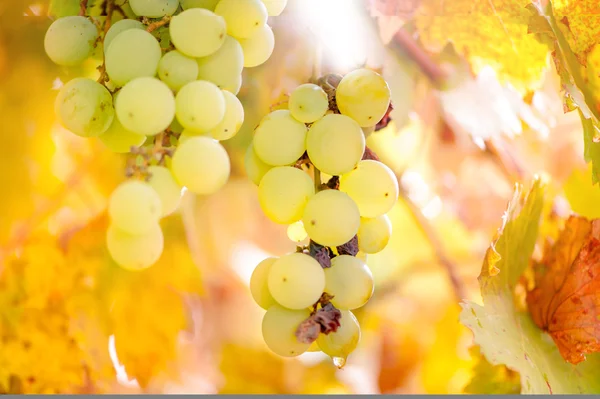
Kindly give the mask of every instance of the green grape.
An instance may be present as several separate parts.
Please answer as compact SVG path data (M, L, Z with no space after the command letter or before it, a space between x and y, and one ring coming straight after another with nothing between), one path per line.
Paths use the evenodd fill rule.
M205 57L197 58L198 70L198 79L210 81L222 89L227 90L236 95L241 85L241 78L244 65L244 57L241 45L237 40L227 35L222 46L214 53Z
M233 94L227 91L222 91L225 101L225 112L223 120L214 128L209 131L212 137L220 141L227 140L235 136L240 129L244 121L244 109L238 98Z
M273 305L268 309L263 318L262 325L262 333L264 341L271 351L280 356L287 357L295 357L305 352L309 349L310 345L298 341L295 334L299 325L311 315L309 309L295 310L286 309L278 305Z
M224 147L217 141L208 137L201 136L190 138L179 145L174 154L171 167L174 176L180 185L184 186L193 193L201 195L209 195L214 193L223 187L226 183L229 177L230 171L230 161L227 153Z
M80 137L93 137L98 136L105 132L110 126L114 118L115 111L113 107L113 102L109 91L105 87L93 80L85 78L75 78L64 85L59 92L55 102L55 111L60 121L64 127Z
M390 90L384 78L375 72L367 69L357 69L345 75L339 84L336 90L336 100L338 108L342 114L346 115L356 120L361 127L368 127L375 126L383 117L388 109L391 95Z
M273 167L269 165L264 163L255 153L253 143L247 148L244 160L245 167L246 173L248 177L255 185L259 185L264 175Z
M359 125L353 120L347 116L336 114L328 114L313 124L308 132L306 144L308 155L311 161L316 168L330 175L340 175L351 171L361 159L364 153L365 147L365 139L362 131Z
M135 133L151 136L160 133L169 127L174 119L175 111L175 99L172 92L165 83L155 78L147 77L141 77L130 82L121 89L116 100L116 108L117 116L125 128Z
M170 170L162 166L150 166L148 169L150 176L148 183L157 193L161 201L162 217L167 216L174 212L179 205L182 195L182 188L175 180Z
M125 232L136 235L147 233L154 225L158 223L162 213L162 207L160 198L156 191L147 183L135 180L130 180L121 184L114 190L109 199L108 212L114 225Z
M227 25L227 33L232 36L238 39L244 39L250 37L266 24L268 17L267 10L264 4L259 0L221 0L217 5L215 9L215 13L222 16L225 20Z
M180 89L189 82L196 80L198 73L198 66L195 60L184 55L178 51L174 50L167 53L160 60L158 67L158 75L162 81L166 83L172 90L176 91Z
M220 0L180 0L180 3L183 9L186 10L190 8L202 8L207 9L213 12L217 4Z
M305 229L312 240L324 246L336 247L344 244L351 240L357 233L360 225L360 214L357 206L351 198L345 193L335 190L325 190L319 192L310 198L305 208L302 219Z
M325 285L325 274L322 267L315 259L308 255L296 252L285 255L275 261L271 266L268 277L268 288L276 302L282 306L289 309L305 309L316 303L322 295Z
M360 251L361 251L367 254L374 254L383 250L387 245L391 236L392 230L391 222L388 216L385 214L374 218L361 218L361 222L358 234L358 243Z
M200 8L191 8L172 18L169 29L172 41L176 48L184 54L190 57L205 57L215 52L221 47L225 40L227 29L223 18L208 10Z
M209 132L202 133L194 131L188 129L184 129L180 136L178 141L180 144L186 141L191 138L196 137L204 136L205 137L212 137Z
M144 30L145 28L144 24L138 20L130 19L122 19L112 25L106 34L103 43L105 51L110 47L110 45L116 36L125 31L131 29L137 29Z
M325 291L334 296L331 302L335 307L341 310L351 310L361 307L366 304L373 294L374 288L374 282L371 272L365 263L359 259L349 255L341 255L332 259L330 268L324 269L326 280Z
M329 356L343 359L343 364L350 353L354 351L360 342L361 334L359 323L353 313L347 310L342 310L341 312L342 316L340 320L340 326L336 332L327 334L320 334L317 339L317 343L320 349Z
M176 99L176 115L178 120L185 128L199 132L206 132L216 127L224 118L226 105L224 96L222 92L217 86L210 82L206 81L193 81L184 86L177 94Z
M92 53L95 42L98 36L98 31L94 24L88 19L82 16L67 16L56 20L51 24L46 33L44 41L44 45L46 53L51 60L55 63L62 66L75 66L84 62Z
M250 68L251 67L255 67L260 65L267 61L273 52L275 44L275 40L273 32L269 26L265 24L251 36L245 39L240 39L240 43L242 47L244 58L244 67Z
M116 116L114 118L112 124L106 132L99 136L99 138L103 144L107 146L110 150L116 153L129 153L132 147L138 147L144 144L146 140L146 136L134 133L124 128Z
M372 160L364 160L359 162L356 168L350 172L340 177L340 191L347 193L357 204L362 217L373 218L380 216L390 211L397 201L399 193L399 187L397 179L393 171L383 163Z
M329 106L328 96L322 88L314 84L304 84L297 87L291 94L289 98L289 110L294 118L304 123L312 123L322 118L328 110Z
M287 235L290 240L294 242L299 243L303 241L307 238L308 234L304 228L302 221L298 221L293 223L288 226L287 231Z
M267 164L277 166L294 164L304 153L306 149L306 143L307 129L304 124L294 119L288 110L277 110L265 116L261 121L254 134L254 149L261 160Z
M310 197L314 195L314 187L312 179L303 171L294 167L286 166L274 167L265 174L260 182L258 194L260 206L267 217L276 223L283 224L289 224L298 221L302 217L304 209Z
M106 52L106 71L112 82L118 86L122 86L134 79L141 77L152 77L156 75L159 62L162 54L160 45L153 35L144 30L138 29L129 29L118 34L112 41L110 46Z
M158 261L163 251L164 243L164 239L162 231L158 223L154 223L147 232L137 235L129 233L120 229L113 224L108 227L106 239L108 252L115 262L125 269L134 271L146 269Z
M286 6L288 0L262 0L262 1L266 7L269 16L278 16L282 13Z
M136 15L152 18L159 18L172 15L175 13L179 5L179 0L129 0L129 4Z
M252 297L257 304L264 309L267 310L276 303L269 291L268 286L268 277L271 266L278 258L271 257L264 260L258 264L252 274L250 281L250 289Z

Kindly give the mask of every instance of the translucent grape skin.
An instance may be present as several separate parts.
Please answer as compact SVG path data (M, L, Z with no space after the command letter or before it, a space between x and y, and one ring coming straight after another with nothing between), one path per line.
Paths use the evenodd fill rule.
M172 159L171 170L177 181L181 185L187 187L188 190L196 194L203 195L208 195L213 194L225 185L229 177L230 171L230 162L228 154L221 144L215 140L208 137L201 136L190 138L178 146Z
M98 136L107 131L111 125L115 115L111 93L105 87L93 80L85 78L75 78L64 85L61 89L55 101L55 112L63 126L75 134L82 137L93 137Z
M131 29L137 29L144 30L145 28L144 24L138 20L130 19L122 19L113 24L105 35L103 43L105 53L116 36L124 31Z
M358 231L360 224L360 214L357 206L351 198L345 193L335 190L325 190L319 192L310 198L305 208L302 221L307 232L312 240L324 246L334 247L342 245L351 240Z
M221 47L225 40L227 29L223 18L208 10L201 8L191 8L184 11L172 18L169 29L172 42L179 51L190 57L205 57L215 52Z
M221 122L214 128L209 131L210 135L215 139L220 141L227 140L235 136L241 128L244 121L244 109L238 98L233 94L225 90L222 91L225 101L225 113Z
M176 50L166 53L160 60L158 67L158 75L162 81L166 83L172 90L177 91L190 82L196 80L198 73L198 65L195 59L186 56Z
M190 8L202 8L207 9L213 12L217 4L220 0L180 0L180 3L183 9L186 10Z
M290 253L276 260L271 266L268 277L268 287L271 294L277 303L286 308L291 309L305 309L311 306L318 301L322 294L325 287L325 275L323 270L319 263L313 258L308 255L301 253Z
M276 304L276 302L273 298L268 288L268 276L272 265L278 258L270 257L260 262L253 271L250 281L250 288L251 294L255 302L263 309L267 310L272 306Z
M215 13L222 16L225 20L227 25L227 33L232 36L238 39L244 39L250 37L262 27L266 24L268 17L267 9L263 3L259 0L221 0L215 8Z
M247 148L245 156L244 162L246 173L248 177L255 185L259 185L263 177L273 166L265 164L256 154L254 150L253 143Z
M307 135L306 146L309 158L316 168L330 175L339 175L350 172L357 164L361 159L364 153L365 145L365 138L361 128L356 122L347 116L336 114L328 114L313 124L309 130Z
M117 117L114 117L111 125L108 130L99 136L99 138L103 144L107 146L112 152L119 153L129 153L132 147L138 147L144 144L146 140L146 136L131 132L123 127Z
M209 131L217 126L223 119L225 115L225 99L221 89L212 83L207 81L195 81L187 84L177 93L176 100L176 116L180 123L186 128L200 133Z
M304 123L312 123L322 118L328 110L329 105L328 96L322 88L314 84L309 83L298 86L291 94L289 98L289 102L288 106L292 116L297 120Z
M289 224L297 221L301 219L304 210L308 201L314 194L314 187L312 179L302 170L288 166L274 167L265 174L260 183L258 195L261 208L267 217L276 223L283 224Z
M264 341L271 351L280 356L285 357L295 357L309 350L310 344L300 343L294 334L301 322L305 320L311 315L309 309L295 310L290 310L276 304L270 307L264 315L262 323L262 333Z
M197 58L198 70L198 80L206 80L215 84L220 88L231 92L236 95L239 90L241 76L244 65L244 57L242 48L239 42L231 36L226 36L224 43L215 53L205 57Z
M175 116L175 98L172 92L166 84L156 78L146 77L142 77L131 81L120 90L116 100L116 110L117 116L125 128L135 133L150 136L160 133L170 126Z
M267 164L275 166L292 165L302 156L306 149L306 142L307 130L306 125L294 119L288 110L277 110L265 116L261 121L254 134L254 148L259 158Z
M168 168L161 166L149 166L148 170L150 177L148 183L157 193L161 201L162 217L168 216L176 210L180 203L182 195L182 188L176 181L171 172Z
M303 242L309 236L304 228L302 221L298 221L289 225L286 232L288 237L292 242L299 243Z
M54 63L63 66L76 66L81 64L91 55L94 44L98 36L98 30L90 20L82 16L68 16L55 20L48 29L45 36L44 43L44 47L47 55Z
M345 360L350 353L354 351L360 342L361 334L359 323L353 313L347 310L343 310L341 319L340 320L340 326L336 332L328 334L320 334L317 339L317 343L319 347L323 352L332 357L338 357Z
M244 54L244 67L249 68L261 65L269 59L273 52L275 44L275 39L271 27L265 24L251 36L245 39L240 39L240 43Z
M158 223L162 213L162 206L160 198L154 189L147 183L135 180L128 180L121 184L114 190L109 199L108 210L112 223L121 230L134 235L139 235L147 233L154 225Z
M262 1L265 5L269 16L278 16L282 13L286 6L288 0L262 0Z
M120 229L113 224L108 227L107 234L107 248L110 255L116 263L125 269L133 271L143 270L155 264L160 258L163 251L164 243L164 239L162 231L158 223L154 223L145 234L135 235L131 234Z
M105 63L106 61L106 71L112 82L118 86L122 86L135 79L141 77L152 77L156 75L159 62L162 55L160 45L153 35L144 30L138 29L129 29L118 34L112 41L106 52Z
M386 214L373 218L361 218L361 224L358 233L358 242L360 251L369 254L374 254L382 251L387 245L390 239L392 232L392 225L388 216Z
M176 11L179 5L179 0L129 0L129 4L136 15L152 18L160 18L160 17L173 15Z
M369 127L374 126L380 121L387 111L389 106L391 95L390 90L385 79L375 72L367 69L357 69L345 75L339 84L336 90L336 103L341 113L350 117L357 121L361 127Z
M326 280L325 291L334 296L331 302L335 307L341 310L350 310L359 308L366 304L373 294L374 288L374 282L371 272L365 263L359 259L349 255L341 255L332 259L330 268L324 269Z
M362 217L373 218L380 216L390 211L396 203L399 193L399 188L397 179L393 171L383 163L372 160L364 160L359 162L356 168L347 174L340 177L340 191L347 193L357 204Z

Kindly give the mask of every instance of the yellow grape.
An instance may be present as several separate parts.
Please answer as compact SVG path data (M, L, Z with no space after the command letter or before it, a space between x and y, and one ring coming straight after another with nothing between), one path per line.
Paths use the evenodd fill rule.
M268 277L272 264L278 259L272 257L264 260L257 265L252 274L250 281L250 291L255 302L261 307L266 310L277 303L275 302L268 288Z
M110 29L109 29L104 38L103 44L105 54L115 37L116 37L121 33L127 30L132 29L137 29L144 30L145 28L144 24L138 20L130 19L122 19L111 25Z
M197 58L198 70L198 79L212 82L220 88L231 92L237 94L241 86L242 76L242 72L244 65L244 57L242 48L239 42L230 36L226 36L224 43L215 53L205 57Z
M132 147L138 147L144 144L146 140L146 136L135 133L125 129L119 121L117 117L114 117L113 121L108 130L99 136L100 141L112 151L116 153L129 153Z
M109 199L108 212L114 225L120 229L132 234L143 234L147 232L157 223L161 216L162 212L162 206L160 198L156 191L147 183L135 180L128 180L121 184L114 190Z
M298 86L291 94L289 100L289 110L294 118L304 123L312 123L325 116L329 106L328 96L322 88L314 84L309 83Z
M265 5L269 16L278 16L282 13L286 6L288 0L262 0L262 1Z
M90 20L82 16L67 16L56 20L51 24L46 33L44 41L44 47L47 55L54 63L63 66L76 66L82 63L91 55L95 41L98 35L98 30Z
M268 287L271 294L277 303L286 308L291 309L305 309L311 306L318 301L322 294L325 287L325 274L322 267L315 259L308 255L301 253L290 253L276 260L271 266L268 277Z
M359 323L353 313L347 310L341 310L342 316L340 322L340 326L336 332L327 334L320 334L317 339L317 343L320 349L329 356L341 358L345 360L350 353L354 351L360 342L361 334Z
M216 127L224 118L226 105L223 93L217 86L210 82L206 81L194 81L187 84L177 93L176 100L176 115L178 120L185 128L199 132L206 132Z
M307 129L304 124L294 119L288 110L277 110L265 116L261 121L255 132L253 140L256 153L261 160L267 164L275 166L292 165L302 156L306 149L306 141Z
M273 32L269 26L265 24L251 36L245 39L240 39L240 43L244 54L244 67L250 68L258 66L266 62L270 57L273 52L275 44L275 40Z
M259 185L263 177L273 166L264 163L255 153L253 144L251 143L248 147L245 155L244 162L246 173L248 177L255 185Z
M189 82L196 80L198 73L198 66L196 60L186 56L176 50L166 53L160 60L158 67L158 74L161 80L167 84L172 90L176 91L180 89Z
M162 217L166 216L174 212L179 205L182 194L182 188L176 181L170 170L162 166L151 166L147 169L151 176L148 182L149 185L156 191L160 198L162 206Z
M185 10L191 8L203 8L207 9L213 12L219 0L180 0L181 7Z
M215 13L222 16L226 22L228 34L238 39L244 39L251 36L266 24L268 16L266 6L259 0L221 0L215 8Z
M262 333L264 341L271 351L280 356L287 357L295 357L305 352L309 349L310 345L298 341L295 334L299 325L311 315L309 309L293 310L287 309L277 304L270 307L264 315L262 323Z
M358 234L358 243L360 251L361 251L367 254L374 254L383 250L387 245L391 236L392 230L391 222L388 216L385 214L374 218L361 218L361 222Z
M134 235L120 229L113 224L110 225L107 231L107 248L114 261L122 267L129 270L142 270L148 268L158 261L163 251L164 240L162 231L158 223L154 223L148 231L139 235Z
M299 243L305 240L308 235L305 229L301 220L293 223L288 226L287 231L287 235L290 240L294 242Z
M155 39L153 35L144 30L138 29L128 29L118 34L112 41L110 46L105 53L106 71L112 82L118 86L122 86L131 81L137 78L144 77L152 77L156 75L158 67L162 54L159 42Z
M171 39L177 50L190 57L205 57L217 51L223 44L226 36L227 28L224 19L211 11L201 8L190 8L173 17L170 23L169 30Z
M314 193L314 185L312 179L303 171L294 167L286 166L281 167L274 167L266 173L260 182L258 195L261 208L267 217L276 223L283 224L289 224L300 220L308 200Z
M341 255L332 259L330 268L324 269L326 280L325 291L335 297L331 301L336 308L343 310L351 310L361 307L366 304L373 294L374 288L374 282L371 272L365 263L359 259L349 255Z
M179 5L179 0L129 0L129 4L136 15L152 18L159 18L172 15L175 13Z
M361 127L368 127L375 126L383 117L387 111L389 106L391 95L390 90L385 79L375 72L367 69L357 69L345 75L339 84L336 90L336 100L338 108L342 114L346 115L356 120Z
M235 136L242 126L244 119L244 109L238 98L233 94L228 91L224 90L222 91L225 101L225 113L222 121L214 128L209 131L210 135L215 139L220 141L227 140Z

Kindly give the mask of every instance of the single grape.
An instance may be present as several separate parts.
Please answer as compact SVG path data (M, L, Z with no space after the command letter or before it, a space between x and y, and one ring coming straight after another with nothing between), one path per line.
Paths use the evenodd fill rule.
M113 24L108 31L105 36L103 43L105 52L106 52L113 40L121 33L127 30L132 29L137 29L144 30L145 28L144 24L138 20L132 19L122 19Z
M210 130L210 134L215 139L220 141L227 140L235 136L242 126L244 119L244 109L238 98L233 94L224 90L222 91L225 101L225 113L222 121L214 128Z
M180 185L187 187L188 190L196 194L205 195L213 194L224 186L229 178L230 170L230 161L227 153L224 147L217 141L208 137L200 136L190 138L179 145L174 154L171 167L173 174Z
M240 43L242 47L244 58L244 67L250 68L251 67L255 67L260 65L267 61L273 52L275 44L275 39L271 27L265 24L251 36L245 39L240 39Z
M114 190L109 199L108 212L114 225L120 229L130 234L138 235L147 233L154 225L158 223L162 213L162 207L160 198L156 191L147 183L135 180L128 180L120 185Z
M202 8L207 9L213 12L217 4L220 0L180 0L180 3L183 9L186 10L190 8Z
M307 351L310 345L298 341L295 334L299 325L311 315L309 309L295 310L287 309L278 305L273 305L268 309L263 318L262 325L262 333L264 341L271 351L280 356L287 357L295 357Z
M361 218L361 222L358 234L358 242L360 251L369 254L374 254L383 250L387 245L391 236L392 230L392 225L388 216L386 214L373 218Z
M306 149L306 143L307 129L305 125L293 118L288 110L277 110L265 116L261 121L254 134L254 148L257 154L262 161L268 164L276 166L287 165L292 165L302 156Z
M341 113L350 117L357 121L361 127L368 127L375 126L383 117L388 109L391 95L390 90L385 79L375 72L367 69L357 69L345 75L339 84L336 90L336 99L337 105Z
M176 48L184 54L191 57L205 57L215 52L221 47L225 40L227 29L223 18L208 10L200 8L190 8L172 18L169 29L172 41Z
M198 68L198 79L210 81L222 89L229 91L236 95L241 86L242 72L244 65L244 57L242 48L239 42L234 38L227 36L222 46L214 53L205 57L197 58Z
M325 275L323 270L319 263L313 258L308 255L301 253L290 253L276 260L271 266L268 277L268 287L271 294L277 303L289 309L305 309L311 306L318 301L322 294L325 286Z
M289 110L294 118L304 123L312 123L322 118L327 112L329 105L328 96L322 88L314 84L304 84L297 87L291 94L289 98Z
M87 78L75 78L64 85L59 92L55 102L55 111L59 119L63 126L75 134L82 137L93 137L98 136L107 131L113 121L115 112L111 95L109 91L103 86L95 81Z
M373 218L380 216L390 211L397 201L399 193L399 188L397 179L393 171L383 163L372 160L365 160L359 162L356 168L350 172L340 177L340 191L347 193L357 204L362 217Z
M221 0L215 8L215 13L222 16L225 20L227 25L227 33L232 36L238 39L244 39L250 37L262 27L266 24L268 17L267 10L264 4L259 0Z
M172 90L176 91L180 89L189 82L196 80L198 73L198 66L195 60L184 55L178 51L174 50L167 53L160 60L158 67L158 75L162 81L166 83Z
M141 77L130 82L121 89L116 100L116 108L117 116L125 128L135 133L151 136L160 133L170 126L174 118L175 112L175 99L172 92L165 83L155 78L147 77Z
M325 190L319 192L310 198L305 208L302 219L305 229L312 240L324 246L336 247L344 244L351 240L357 233L360 225L360 216L358 208L352 199L345 193L335 190Z
M329 356L341 358L345 360L350 353L354 351L360 342L361 334L359 323L353 313L347 310L341 310L342 316L340 320L340 326L336 332L327 334L320 334L317 339L317 343L320 349Z
M293 223L288 226L287 231L287 235L290 240L297 243L301 243L306 239L308 235L305 229L301 220Z
M184 130L180 135L178 140L179 144L183 143L189 139L195 137L199 137L201 136L213 138L212 137L209 132L202 133L196 132L198 131L193 131L188 129L184 129Z
M343 255L335 257L331 261L331 268L324 269L326 280L325 291L334 296L331 302L337 308L343 310L351 310L361 307L366 304L373 294L374 288L374 282L371 272L365 263L359 259L349 255Z
M160 45L153 35L144 30L136 29L129 29L118 34L112 41L110 46L106 52L106 71L112 82L118 86L122 86L134 79L141 77L152 77L156 75L159 62L162 54Z
M302 217L304 209L310 197L314 195L314 187L312 179L303 170L288 166L284 166L273 168L266 173L260 182L258 195L261 208L267 217L276 223L283 224L289 224L298 221Z
M120 229L112 223L107 230L107 248L110 255L117 264L126 269L131 270L142 270L148 268L158 261L163 251L164 241L163 233L158 223L154 223L147 232L139 235L134 235Z
M136 15L152 18L157 18L174 15L179 5L179 0L129 0L129 4Z
M217 86L210 82L206 81L193 81L184 86L178 93L176 97L176 115L178 120L185 128L199 132L206 132L216 127L223 119L225 115L225 99L223 93Z
M182 188L175 180L170 170L162 166L150 166L148 169L150 176L148 183L157 193L160 198L162 206L162 212L161 216L167 216L174 212L179 205L182 195Z
M315 167L324 172L330 175L340 175L351 171L361 159L364 153L365 147L365 139L362 131L359 125L353 120L347 116L336 114L328 114L313 124L308 132L306 144L309 158Z
M264 309L267 310L276 303L269 291L268 286L268 277L271 266L278 258L271 257L264 260L258 264L252 274L250 281L250 289L252 297L257 304Z
M113 121L108 130L99 136L99 138L102 142L105 145L112 151L116 153L129 153L132 147L138 147L144 144L146 140L146 136L131 132L123 127L117 117L114 117Z
M271 165L266 164L255 154L253 143L247 148L244 160L245 167L246 173L248 177L255 185L259 185L263 177L269 170L273 168Z
M67 16L56 20L51 24L46 33L44 41L44 46L46 53L51 60L55 63L62 66L75 66L84 62L91 54L93 50L95 42L98 36L98 31L94 24L88 19L82 16Z
M262 0L262 1L265 5L269 16L278 16L282 13L286 6L288 0Z

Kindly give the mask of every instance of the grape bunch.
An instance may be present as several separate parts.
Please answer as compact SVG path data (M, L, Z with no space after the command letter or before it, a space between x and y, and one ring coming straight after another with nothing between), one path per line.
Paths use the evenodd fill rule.
M313 83L300 85L290 94L287 108L274 111L264 117L254 132L253 141L246 154L245 165L248 176L258 187L259 203L266 216L275 223L288 225L288 237L299 244L309 238L308 245L298 246L296 252L263 260L255 269L250 280L250 289L255 302L266 310L262 325L264 341L272 351L280 356L293 357L308 351L322 351L333 358L338 367L342 367L347 357L357 346L360 339L360 327L352 311L366 304L374 292L373 276L366 263L366 255L379 252L385 248L391 236L391 224L387 214L398 200L399 186L395 174L366 147L365 133L375 130L379 123L386 123L391 109L389 86L380 75L368 69L357 69L344 76L328 75Z
M55 111L60 122L68 130L81 137L97 138L114 153L129 153L126 175L129 179L116 188L109 200L108 212L111 220L107 233L107 248L115 262L126 269L139 270L149 267L161 257L164 241L159 220L177 210L184 188L197 195L212 195L228 181L231 161L220 141L231 139L239 130L244 120L244 109L236 96L242 84L243 67L254 67L266 62L274 49L274 35L267 22L268 17L280 15L288 0L132 0L121 6L114 0L105 0L103 15L97 19L86 15L87 1L83 2L81 15L61 17L52 23L45 36L45 50L50 59L59 66L70 67L80 66L101 53L100 77L96 80L80 76L64 84L56 98Z

